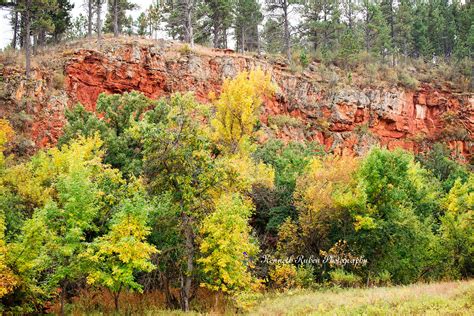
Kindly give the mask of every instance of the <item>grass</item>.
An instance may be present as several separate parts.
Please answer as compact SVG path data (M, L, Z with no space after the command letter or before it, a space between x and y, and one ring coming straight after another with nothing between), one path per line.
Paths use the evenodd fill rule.
M370 288L352 288L348 289L323 287L318 290L290 290L285 292L269 293L265 294L250 311L242 315L256 316L311 315L474 315L474 280L469 281L447 282L401 286ZM219 306L214 310L214 296L202 290L192 305L195 311L187 313L177 310L165 310L162 294L157 292L142 294L124 293L121 299L121 309L120 313L114 313L113 306L109 292L99 290L95 291L85 291L66 307L69 315L177 315L235 315L237 311L229 302L221 298ZM59 306L56 305L50 312L57 313Z
M474 311L474 280L462 282L447 282L394 287L385 287L365 289L332 290L312 292L304 291L292 291L281 294L274 294L269 296L250 312L250 315L472 315Z

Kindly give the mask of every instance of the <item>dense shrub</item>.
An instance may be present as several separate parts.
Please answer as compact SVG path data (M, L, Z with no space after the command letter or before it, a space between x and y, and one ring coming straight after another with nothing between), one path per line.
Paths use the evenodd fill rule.
M361 277L354 274L346 271L342 269L337 269L330 272L329 272L331 283L336 286L343 287L357 287L361 286L362 282Z
M269 277L272 285L275 289L282 290L287 290L296 286L297 282L297 274L298 276L297 268L293 264L285 263L277 264L273 267L269 273Z

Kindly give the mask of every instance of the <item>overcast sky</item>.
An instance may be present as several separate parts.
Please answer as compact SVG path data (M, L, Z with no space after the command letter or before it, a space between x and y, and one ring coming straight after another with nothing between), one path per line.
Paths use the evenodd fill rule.
M0 48L4 48L6 46L11 42L12 38L12 31L11 27L9 23L8 10L0 10ZM140 7L138 10L130 11L130 14L135 18L151 4L154 0L131 0L129 1L136 4ZM69 0L74 4L74 8L72 11L72 16L75 17L82 13L85 15L85 10L84 6L85 0Z

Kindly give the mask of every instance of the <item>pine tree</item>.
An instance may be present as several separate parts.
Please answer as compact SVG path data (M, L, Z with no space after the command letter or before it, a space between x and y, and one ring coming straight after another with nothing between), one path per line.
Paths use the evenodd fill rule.
M462 6L458 1L454 1L452 4L458 6L457 14L455 15L456 25L456 35L454 41L454 55L458 58L470 57L474 56L474 26L473 22L474 12L474 5L470 2Z
M358 1L354 0L343 0L341 1L342 7L342 15L347 23L348 28L352 31L354 31L356 22L356 19L359 9Z
M218 48L227 48L227 34L228 30L232 24L233 16L232 12L233 8L232 5L233 5L232 1L228 0L204 0L203 2L205 14L204 29L208 29L210 31L213 45L213 47ZM207 24L210 27L206 27Z
M431 58L433 51L432 45L429 38L429 33L428 26L429 22L428 9L427 5L422 2L419 2L416 7L415 11L414 11L416 18L413 24L412 34L413 42L413 53L414 57L426 57Z
M258 51L260 47L260 40L258 27L263 20L263 16L261 12L260 4L255 0L237 0L235 7L235 20L234 24L236 43L236 50L240 50L241 52L248 51Z
M281 48L284 46L283 39L284 38L283 33L282 22L276 19L269 18L265 23L263 27L262 38L262 44L265 52L274 54L281 52Z
M313 1L308 1L304 7L304 11L303 15L305 19L302 25L306 35L312 44L314 50L321 49L324 53L330 50L334 50L337 48L338 34L341 27L340 22L340 12L337 1L331 0L311 0Z
M291 7L294 2L293 0L282 0L280 1L270 2L267 6L267 10L272 17L276 18L275 21L281 22L282 26L283 44L282 51L285 55L289 63L291 60L291 27L289 17Z
M194 29L197 14L196 9L200 5L200 0L170 0L165 3L164 10L167 16L165 20L168 33L173 39L178 39L190 44L193 47L195 38Z
M149 33L151 37L155 36L156 39L157 34L162 18L162 13L163 7L160 3L160 1L158 1L154 4L150 5L150 6L147 11L147 23L149 27Z
M384 18L381 10L379 6L368 1L364 1L362 8L364 23L363 22L364 38L366 51L370 51L378 55L382 56L386 56L387 53L390 52L392 47L390 37L390 30Z
M408 57L412 50L412 37L414 17L414 12L413 8L414 4L412 0L401 0L396 13L396 19L394 27L395 29L395 41L394 45L397 47L397 51L403 54L403 56Z
M148 34L148 23L149 21L145 13L143 11L139 16L136 21L137 34L141 36L144 36Z
M68 0L57 0L57 9L52 12L52 19L54 26L53 38L56 42L60 41L67 30L71 25L71 11L75 6Z
M126 14L127 11L135 9L137 6L129 1L127 0L108 0L108 6L106 18L104 24L104 32L113 32L114 36L118 36L120 33L124 32L125 28L130 25L130 21Z

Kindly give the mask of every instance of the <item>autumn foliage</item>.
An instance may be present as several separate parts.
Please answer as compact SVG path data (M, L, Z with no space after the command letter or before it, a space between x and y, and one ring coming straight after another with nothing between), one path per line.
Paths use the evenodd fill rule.
M257 302L264 291L284 291L295 288L375 286L472 277L474 273L473 231L474 177L468 166L456 163L442 145L436 145L431 152L417 156L401 150L392 151L375 147L360 157L339 156L325 151L313 142L284 142L275 138L258 144L260 108L263 100L274 92L269 75L258 69L225 80L220 94L213 96L212 104L199 104L191 94L176 94L160 100L151 100L136 92L119 95L100 95L95 115L79 105L67 111L68 122L57 147L41 150L32 156L16 160L7 145L16 138L8 122L0 119L0 306L4 312L30 314L45 313L52 304L62 314L77 311L87 299L96 303L81 312L102 308L90 293L104 292L114 300L114 310L132 313L128 298L161 297L162 307L187 311L197 307L202 293L213 294L214 308L224 301L228 312L244 311ZM340 264L341 260L365 264ZM302 261L310 256L315 261Z

